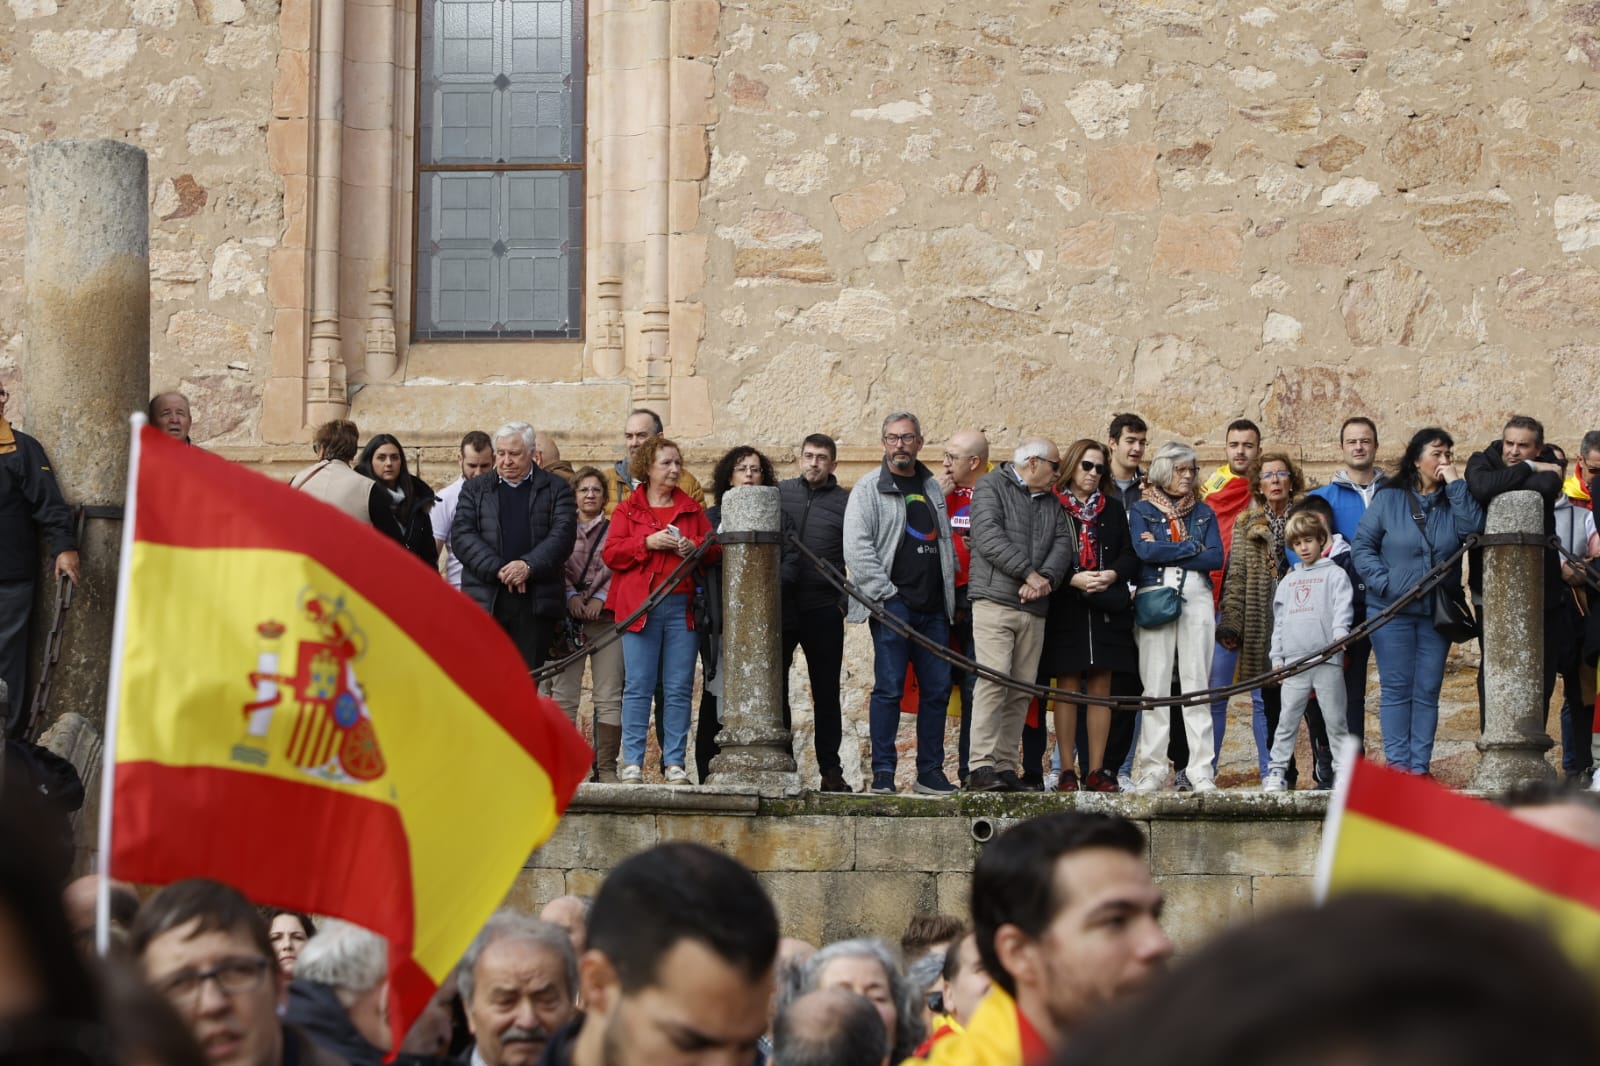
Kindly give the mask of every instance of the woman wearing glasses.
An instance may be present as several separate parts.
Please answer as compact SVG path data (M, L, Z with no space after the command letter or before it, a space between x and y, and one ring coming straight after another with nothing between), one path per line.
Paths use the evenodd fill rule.
M1259 455L1246 474L1255 505L1236 520L1223 589L1217 639L1225 648L1238 651L1237 679L1248 679L1267 673L1274 618L1274 595L1279 581L1291 568L1284 532L1290 508L1306 488L1302 472L1286 453L1270 452ZM1281 686L1264 684L1261 688L1263 713L1253 724L1260 773L1264 777L1281 707ZM1321 715L1308 707L1307 720L1315 745L1319 737L1323 750L1328 746ZM1285 779L1292 790L1297 772L1292 759Z
M1122 504L1101 489L1109 475L1105 444L1082 438L1068 448L1055 492L1069 518L1075 564L1071 582L1052 593L1038 675L1042 684L1054 679L1058 687L1104 696L1109 694L1113 672L1137 673L1138 662L1129 585L1140 570ZM1111 717L1109 706L1089 706L1086 711L1088 748L1081 787L1087 791L1118 792L1115 773L1104 767ZM1080 786L1074 755L1079 709L1077 704L1054 703L1054 721L1061 768L1058 791L1078 791Z

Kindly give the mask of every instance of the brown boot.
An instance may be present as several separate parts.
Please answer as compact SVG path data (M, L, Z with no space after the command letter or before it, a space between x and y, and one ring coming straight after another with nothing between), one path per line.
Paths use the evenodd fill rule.
M602 783L618 783L617 767L622 737L621 726L596 723L596 756L597 780Z

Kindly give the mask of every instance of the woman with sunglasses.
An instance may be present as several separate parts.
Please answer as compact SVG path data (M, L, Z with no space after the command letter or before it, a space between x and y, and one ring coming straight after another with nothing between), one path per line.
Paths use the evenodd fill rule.
M1274 595L1279 581L1293 567L1284 535L1290 508L1305 490L1305 480L1295 461L1282 451L1259 454L1246 475L1255 505L1239 517L1234 526L1222 596L1216 640L1224 647L1238 652L1237 679L1254 678L1267 672L1274 619ZM1262 712L1254 717L1253 730L1257 747L1259 772L1264 779L1281 708L1281 685L1261 685ZM1327 750L1327 739L1320 712L1313 706L1307 708L1306 720L1312 736L1314 750ZM1286 778L1289 789L1293 789L1297 771L1292 758ZM1331 787L1331 755L1328 761Z
M1068 515L1076 567L1070 582L1052 593L1038 675L1041 684L1053 679L1057 687L1103 696L1109 694L1113 672L1138 673L1138 655L1133 633L1132 597L1129 586L1140 570L1122 504L1102 490L1110 474L1105 445L1092 439L1080 439L1068 447L1055 493ZM1111 719L1109 706L1089 706L1086 711L1088 748L1081 786L1086 791L1117 792L1116 774L1104 766ZM1072 792L1081 788L1074 757L1079 705L1055 702L1053 711L1060 765L1059 792Z

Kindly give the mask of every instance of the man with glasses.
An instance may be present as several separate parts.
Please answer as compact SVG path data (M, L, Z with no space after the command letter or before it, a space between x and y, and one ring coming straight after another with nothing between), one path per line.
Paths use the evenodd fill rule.
M80 572L72 513L63 497L43 447L33 437L14 429L4 416L9 393L0 386L0 678L8 689L12 721L0 723L9 736L13 724L25 718L29 626L39 567L40 541L52 557L54 578L66 577L76 586Z
M266 925L255 907L234 888L211 880L190 879L163 888L140 912L131 930L131 949L147 981L179 1011L212 1066L332 1066L342 1061L319 1048L300 1031L280 1022L277 1011L284 1002L287 980L274 961Z
M1357 527L1375 493L1386 480L1386 474L1376 463L1379 441L1375 424L1370 418L1358 415L1345 419L1340 432L1340 445L1346 465L1334 475L1328 484L1312 490L1310 494L1327 500L1334 513L1334 533L1352 543ZM1346 724L1348 732L1364 745L1365 700L1371 649L1370 639L1363 638L1347 643L1344 660L1344 676L1346 691ZM1354 623L1358 625L1365 619L1357 618Z
M1035 679L1042 648L1050 592L1067 581L1072 571L1072 538L1066 512L1050 490L1060 472L1060 452L1051 441L1038 437L1021 443L1012 458L979 480L972 503L970 595L977 662L1022 682ZM974 691L971 764L966 787L971 791L1022 791L1016 765L1029 701L1029 695L979 676Z
M979 479L990 471L989 442L980 430L963 430L950 435L943 456L944 475L940 481L951 526L956 565L954 580L956 602L951 644L970 659L975 654L969 596L971 504L973 493ZM961 704L958 751L958 781L965 786L969 770L970 734L975 674L952 666L952 689L959 688Z
M916 459L924 441L918 418L910 412L893 412L883 422L881 437L885 458L878 474L861 477L850 493L844 521L844 552L851 579L866 597L938 646L947 646L954 609L954 553L943 493L933 473ZM925 795L948 795L954 791L944 772L944 730L950 682L949 664L926 648L873 619L870 626L875 651L874 680L869 719L872 755L872 793L894 794L900 705L908 663L913 667L920 694L917 718L917 773L914 790ZM852 623L868 620L865 605L852 600L848 617Z

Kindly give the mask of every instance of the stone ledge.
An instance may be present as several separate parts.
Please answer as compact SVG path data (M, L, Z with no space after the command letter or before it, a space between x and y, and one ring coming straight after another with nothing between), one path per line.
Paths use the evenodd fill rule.
M765 812L760 795L740 788L692 787L645 784L625 785L587 782L580 785L569 807L569 813L609 813L654 815L660 813L696 813L752 816Z
M991 818L1006 822L1066 810L1098 811L1120 815L1139 822L1153 819L1225 821L1319 821L1325 816L1330 793L1307 791L1270 795L1254 791L1236 790L1207 794L1167 792L1150 795L1085 793L1069 794L1035 793L958 793L944 799L906 795L880 796L865 794L807 793L791 799L763 799L760 803L761 814L779 815L824 814L846 817L963 818Z

